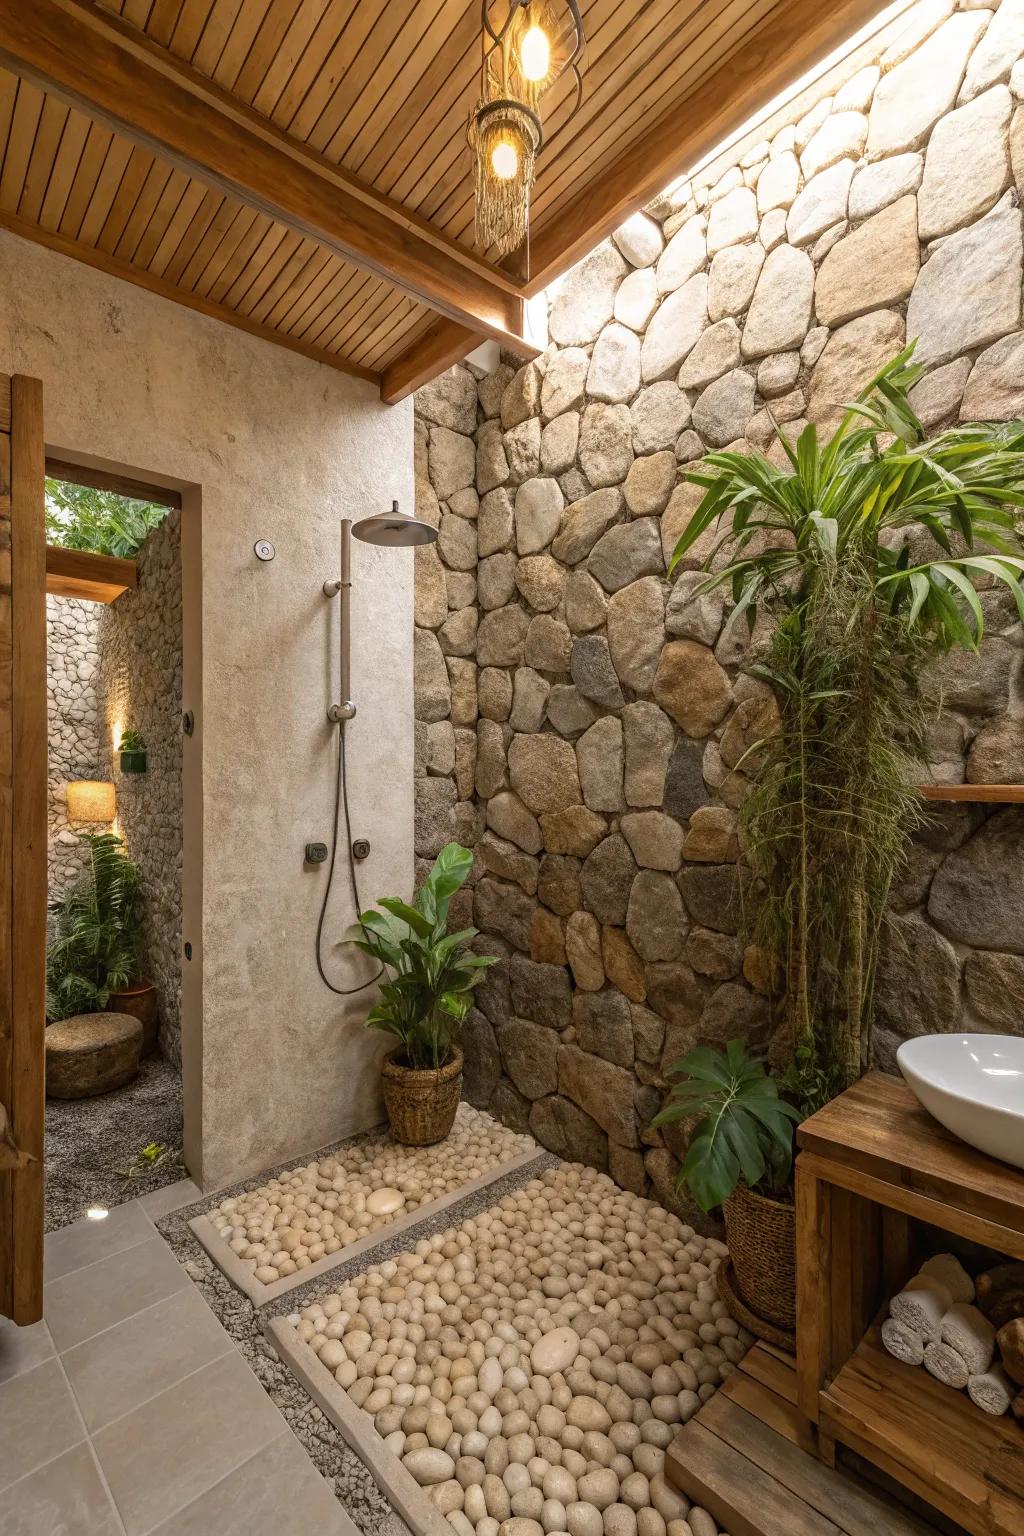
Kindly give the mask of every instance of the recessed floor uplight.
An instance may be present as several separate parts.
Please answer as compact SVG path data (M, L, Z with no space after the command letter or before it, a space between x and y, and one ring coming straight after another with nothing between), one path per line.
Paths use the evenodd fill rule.
M109 1215L109 1211L107 1207L99 1205L93 1205L88 1208L85 1214L88 1220L99 1221L106 1219Z

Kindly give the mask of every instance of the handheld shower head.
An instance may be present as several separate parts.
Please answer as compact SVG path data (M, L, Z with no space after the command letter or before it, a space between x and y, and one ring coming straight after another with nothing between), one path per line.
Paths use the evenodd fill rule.
M437 538L437 530L427 523L399 512L398 501L393 501L391 513L373 515L356 522L352 527L352 535L364 542L380 546L401 547L424 545L434 542Z

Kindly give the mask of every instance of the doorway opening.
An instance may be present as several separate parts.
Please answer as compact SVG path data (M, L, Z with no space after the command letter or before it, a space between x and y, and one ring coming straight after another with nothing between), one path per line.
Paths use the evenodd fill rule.
M99 1220L110 1207L183 1176L181 1005L183 836L181 495L125 477L48 458L47 467L48 926L47 975L46 1228L50 1230L89 1215Z

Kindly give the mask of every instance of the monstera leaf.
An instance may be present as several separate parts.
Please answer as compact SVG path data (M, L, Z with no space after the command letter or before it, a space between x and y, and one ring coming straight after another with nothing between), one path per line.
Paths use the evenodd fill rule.
M793 1128L800 1112L779 1096L778 1087L760 1060L748 1053L742 1040L729 1041L724 1052L706 1046L698 1047L670 1068L670 1073L683 1075L672 1087L670 1102L652 1123L657 1126L694 1118L697 1122L677 1181L687 1188L707 1213L723 1203L741 1182L751 1189L767 1180L775 1190L787 1184L792 1160Z

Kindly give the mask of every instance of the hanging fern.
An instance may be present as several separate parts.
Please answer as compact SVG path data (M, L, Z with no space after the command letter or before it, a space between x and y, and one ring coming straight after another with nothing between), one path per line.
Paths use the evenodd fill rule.
M90 861L86 873L50 908L54 915L47 957L47 1017L52 1020L106 1008L111 992L128 986L137 976L140 927L138 869L125 853L121 839L112 833L86 834L81 839L89 847Z

